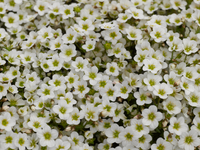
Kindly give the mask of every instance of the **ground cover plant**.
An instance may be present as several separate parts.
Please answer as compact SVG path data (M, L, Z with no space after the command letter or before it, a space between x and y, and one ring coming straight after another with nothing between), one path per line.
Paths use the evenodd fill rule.
M200 149L200 29L200 0L0 0L0 137L0 150L195 150Z

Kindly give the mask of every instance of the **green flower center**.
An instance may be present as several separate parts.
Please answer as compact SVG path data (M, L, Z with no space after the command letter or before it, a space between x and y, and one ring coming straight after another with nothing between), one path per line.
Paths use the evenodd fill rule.
M111 66L110 68L110 72L114 73L115 72L115 68Z
M160 144L157 148L159 150L165 150L165 149L164 145Z
M128 90L127 89L126 87L121 87L123 88L120 88L122 94L126 94Z
M185 136L185 143L189 145L193 142L193 138L191 136L187 136L186 138Z
M103 108L108 112L110 112L112 107L108 105L107 105Z
M45 7L42 5L41 5L37 8L41 11L45 10Z
M55 80L54 84L56 87L61 85L61 81L57 80Z
M70 42L72 40L74 36L70 34L67 38Z
M136 33L132 32L130 34L131 38L136 38Z
M147 97L145 94L141 94L140 97L141 101L146 101Z
M116 129L113 133L113 138L118 138L119 137L119 133L121 133L117 130Z
M140 132L143 130L143 125L140 125L136 124L136 129L139 133Z
M109 96L113 96L114 92L112 89L109 89L107 92L108 97Z
M128 132L125 136L126 140L131 141L133 137L133 135L129 133Z
M65 114L66 110L66 108L64 107L62 107L58 110L63 114Z
M76 120L77 121L79 117L77 114L78 113L76 113L72 115L72 120Z
M70 84L74 83L74 78L72 77L71 76L68 80Z
M83 69L84 65L83 63L79 62L78 61L77 68L79 69Z
M110 35L110 36L113 40L117 35L115 32L111 32Z
M21 144L21 146L24 145L25 141L23 138L22 138L20 138L18 142L20 146Z
M85 89L84 85L79 85L78 87L78 91L80 91L82 93Z
M158 94L162 95L162 96L166 93L164 89L159 89Z
M9 17L8 20L9 23L14 23L14 21L15 19L11 17Z
M173 103L171 102L169 102L166 106L169 111L170 111L174 110L174 106L175 107Z
M180 126L180 124L178 123L174 123L173 129L179 130Z
M43 134L43 135L46 141L47 140L51 140L51 133L47 132Z
M106 129L110 128L111 126L112 125L108 122L104 123L104 126L102 126Z
M65 51L65 55L69 57L70 56L72 55L72 49L69 49Z
M82 27L82 29L86 30L85 31L90 27L86 24L83 24Z
M152 121L157 117L155 115L152 111L149 115L148 113L148 119Z
M106 85L106 81L100 81L99 83L99 87L103 87L103 89Z
M13 139L11 136L7 136L5 139L6 143L12 143Z
M149 64L148 67L148 69L153 70L156 68L154 64Z
M3 119L2 122L2 123L3 126L7 126L9 122L8 123L7 119Z
M160 32L157 31L155 34L155 37L158 39L162 37Z
M55 67L59 65L59 61L58 60L54 60L53 63L54 68Z
M71 14L70 9L67 9L64 11L66 15L67 15Z
M193 94L190 98L192 102L197 103L199 99L199 97Z
M41 127L41 126L40 122L36 121L35 121L33 125L36 129L37 128Z
M89 78L93 79L93 81L96 77L96 73L92 72L89 73Z
M50 90L49 89L45 89L43 92L44 95L50 95Z

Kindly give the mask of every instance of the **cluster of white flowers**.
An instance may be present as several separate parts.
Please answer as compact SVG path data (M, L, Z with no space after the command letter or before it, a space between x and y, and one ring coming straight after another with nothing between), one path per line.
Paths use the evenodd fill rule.
M200 0L64 0L0 0L0 122L0 150L114 150L192 150L200 148L200 11Z

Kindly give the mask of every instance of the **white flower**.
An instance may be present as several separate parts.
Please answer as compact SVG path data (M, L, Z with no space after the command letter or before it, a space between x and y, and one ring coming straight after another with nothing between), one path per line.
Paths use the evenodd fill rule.
M69 44L73 44L75 41L77 37L77 32L76 32L72 29L70 28L66 30L66 35L65 33L62 37L63 43Z
M12 118L9 112L4 112L0 117L0 129L5 129L7 131L11 131L13 126L15 125L16 121L17 120L12 119Z
M145 104L150 104L152 101L153 100L149 97L148 96L150 93L143 90L144 89L139 89L139 92L134 92L134 96L137 100L136 101L137 105L140 105L141 106Z
M136 88L141 86L141 78L138 74L130 73L128 77L125 77L129 83L129 84L133 89L137 89Z
M64 141L60 139L56 139L55 144L55 146L51 148L49 149L51 150L55 150L60 149L63 150L61 149L65 150L68 150L69 149L71 144L67 141Z
M27 149L35 150L39 149L39 147L38 143L39 139L35 133L34 133L30 136L28 136L28 142Z
M56 39L52 40L51 39L50 45L50 49L53 50L62 49L63 45L63 41L62 41L61 37L57 37Z
M117 88L112 85L113 84L109 84L107 85L106 85L104 89L100 91L100 93L102 96L103 97L107 98L112 101L116 101L115 100L117 96Z
M132 17L130 13L127 12L129 11L125 11L125 13L122 13L118 14L118 17L117 21L121 22L125 22Z
M78 81L80 82L74 83L75 91L74 90L73 94L77 94L79 98L83 98L85 95L85 94L89 92L89 88L87 86L87 82L83 80Z
M95 48L96 41L91 40L87 40L89 41L86 41L85 45L82 46L82 48L86 50L88 52L94 50Z
M158 121L159 121L163 119L163 117L162 113L158 112L157 111L157 107L155 105L151 105L148 109L144 109L142 112L143 119L142 120L143 124L146 125L150 126L151 129L155 129L158 125Z
M193 120L194 125L192 127L191 125L191 130L194 130L199 133L197 134L200 135L200 118L195 117Z
M192 91L193 93L195 89L194 88L194 83L191 81L183 77L182 76L180 85L183 90L184 90L186 95L189 95Z
M112 124L110 129L107 129L105 133L108 138L107 139L108 143L115 143L113 142L120 143L121 141L120 134L123 130L124 128L120 126L119 126L116 124Z
M72 108L74 109L69 113L69 118L68 116L67 122L68 124L77 125L79 124L81 119L84 118L84 114L79 111L78 108L74 107L76 108Z
M70 114L69 113L73 111L73 109L70 104L69 106L65 100L59 100L58 103L58 105L54 105L53 110L54 112L58 114L60 119L68 120L66 119L68 119Z
M141 136L145 135L149 133L149 128L143 125L145 124L142 123L142 119L137 120L139 119L131 119L131 128L134 129L132 130L136 132L137 137L143 137Z
M183 132L181 135L180 139L178 143L179 147L182 148L189 150L194 150L194 147L198 146L200 142L200 140L196 131L195 130L191 130L188 132Z
M38 35L37 39L40 40L42 41L40 42L44 42L48 39L46 38L52 38L53 37L52 28L51 27L45 28L47 27L45 27L41 28L38 32L37 31Z
M102 75L101 79L96 82L98 83L94 85L94 88L97 92L99 89L99 91L103 90L106 86L107 85L112 83L113 82L109 80L109 76L107 75Z
M139 9L135 7L131 7L126 11L130 13L131 13L132 17L136 19L143 19L144 18L143 11L142 9Z
M174 133L178 135L182 135L182 134L187 132L188 130L188 126L185 122L185 119L182 117L178 118L178 119L174 117L173 116L170 120L170 124L168 128L169 130L169 132Z
M117 43L117 42L122 36L122 35L116 27L115 29L105 30L101 32L102 35L106 41L111 41L113 45Z
M107 69L105 71L106 74L114 76L118 76L119 74L119 68L117 64L118 63L113 62L111 63L107 63L106 66Z
M4 84L0 83L0 98L3 98L1 97L6 96L8 88L9 88L7 84Z
M187 3L185 1L177 0L170 0L171 4L172 4L172 8L176 10L179 8L183 9L184 10Z
M151 150L161 150L159 149L166 150L173 150L172 145L172 144L168 142L161 138L158 138L156 142L156 144L151 145Z
M68 19L70 17L74 17L75 13L74 15L73 6L71 5L63 5L61 8L60 12L61 12L63 20L64 19Z
M149 149L150 147L150 141L152 141L152 139L151 135L147 134L145 135L144 135L136 140L137 144L136 146L139 148L145 149Z
M66 89L65 80L66 79L62 76L60 76L56 74L55 73L52 77L52 80L49 81L49 84L54 87L55 90L64 89Z
M67 86L68 88L72 88L72 85L73 87L75 83L78 82L79 76L75 74L71 71L70 71L66 77L65 75L65 79L67 82Z
M184 68L183 76L187 79L191 81L193 81L197 78L200 77L198 73L196 72L196 68L194 67L188 67Z
M18 26L19 16L18 15L13 13L14 12L9 12L8 14L4 16L2 20L5 22L6 27L10 28L11 27L17 27Z
M30 120L27 124L30 128L31 128L36 132L42 128L46 125L41 118L34 116L36 115L31 115Z
M92 66L94 67L88 68L84 70L85 74L83 77L84 80L89 80L89 83L92 85L98 84L96 83L101 79L102 75L98 73L98 68L96 66Z
M188 55L192 53L194 53L198 51L197 44L197 42L193 40L191 40L187 38L188 39L183 39L183 46L184 52L187 56Z
M43 1L37 1L35 7L34 5L34 9L37 13L38 12L39 15L42 16L48 11L48 3Z
M153 94L158 96L163 99L167 98L169 94L172 94L173 92L172 88L167 84L166 83L162 83L154 86Z
M154 74L156 74L160 69L161 71L162 66L159 61L153 58L151 59L146 59L142 62L144 62L143 70L145 71L149 71Z
M140 40L142 37L142 31L140 29L136 29L135 27L130 26L128 27L130 28L126 29L126 33L128 34L127 38L130 40Z
M54 138L55 140L58 136L58 131L54 129L51 129L48 125L46 126L42 129L38 130L37 134L40 139L39 142L41 146L46 146L51 147L55 146L55 142Z
M141 51L143 50L137 50L137 55L134 56L134 60L136 61L138 66L141 66L139 67L143 66L144 63L144 59L145 61L149 55L149 51L145 50Z
M93 25L91 20L87 19L86 21L80 20L78 24L79 24L80 28L81 31L87 34L88 32L86 31L90 31L94 30L94 25Z
M102 104L98 105L98 108L100 112L101 112L104 117L109 116L110 117L114 116L114 113L117 106L115 103L111 103L107 98L103 97L103 101Z
M172 87L173 87L175 83L178 79L174 71L172 71L168 74L166 74L164 75L164 79L167 83L169 85Z
M95 108L93 104L88 104L85 106L86 105L81 105L81 109L83 109L79 112L82 113L83 113L85 117L85 118L88 122L89 120L96 121L98 120L99 111L96 107Z
M150 34L151 37L157 42L158 42L158 43L166 40L166 36L167 30L165 27L153 27L153 30Z
M71 65L73 66L71 67L74 67L76 72L83 71L87 68L88 62L87 60L82 58L83 57L77 57L75 61L73 61Z
M189 95L185 95L185 97L188 101L189 105L193 106L194 107L200 107L200 95L199 91L195 90L195 91L190 93Z
M25 150L28 145L28 137L26 133L18 133L15 139L15 147L16 145L19 149L20 150Z
M51 86L46 85L48 84L42 84L40 88L37 92L38 96L39 94L43 100L47 100L49 98L54 98L55 94L54 93L54 88Z
M47 60L49 61L49 69L52 71L57 71L61 69L64 61L61 57L57 55L53 55L52 59Z
M71 147L80 146L78 145L83 145L84 138L81 134L80 136L76 131L73 131L70 136L68 140L70 141L71 145Z
M123 98L124 99L128 98L129 94L132 90L133 89L129 86L127 81L123 81L122 84L118 83L114 86L117 88L117 96L119 96Z
M15 148L16 147L14 143L15 139L17 135L17 134L11 131L7 132L5 134L1 134L0 137L2 141L2 145L5 145L6 148L10 147L11 148Z
M182 106L180 102L178 101L173 97L169 96L164 102L163 100L163 104L165 111L166 109L168 113L171 114L176 114L180 113Z

